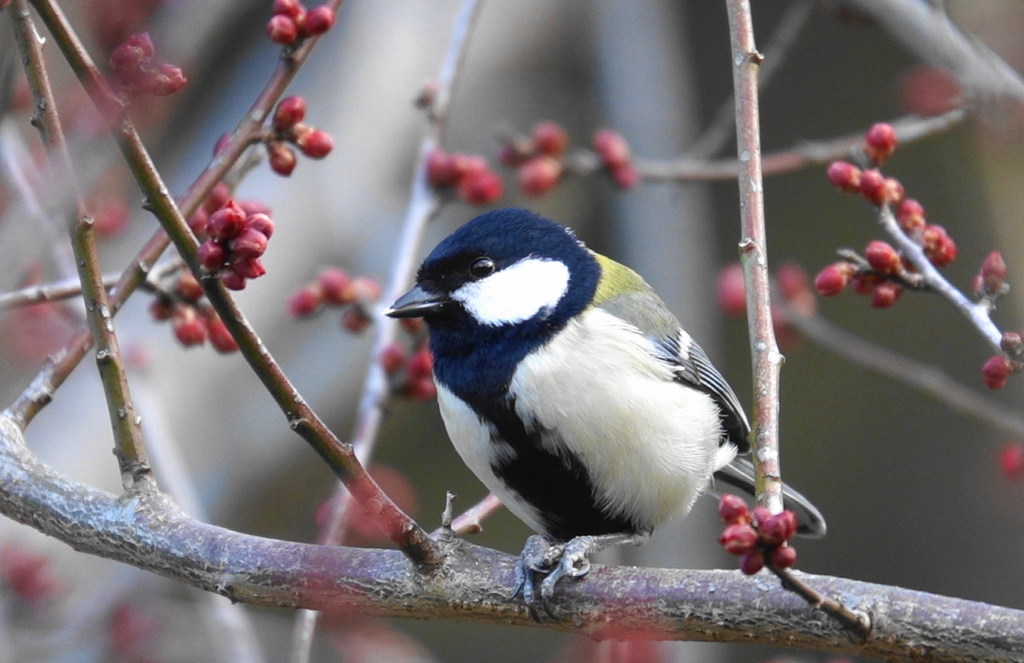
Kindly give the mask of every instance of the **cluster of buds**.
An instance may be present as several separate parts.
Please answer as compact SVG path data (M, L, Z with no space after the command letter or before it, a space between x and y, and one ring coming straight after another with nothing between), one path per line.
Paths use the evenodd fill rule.
M321 159L327 156L333 148L333 140L326 132L302 123L306 112L306 101L300 96L291 96L280 101L275 110L272 120L272 129L265 141L268 152L268 159L272 170L283 176L289 176L294 169L297 161L295 153L287 143L295 145L307 157Z
M505 166L517 169L517 181L521 192L528 197L540 196L554 188L565 172L564 154L569 145L569 137L565 130L554 121L541 121L534 126L529 136L521 136L510 138L499 147L498 160Z
M415 338L413 350L408 353L401 342L396 341L385 347L378 359L389 378L393 394L404 396L413 400L428 400L436 396L436 388L432 374L432 356L427 348L422 329L422 322L417 319L402 319L400 324Z
M109 60L110 66L121 89L130 93L140 93L158 96L167 96L181 89L187 81L179 67L171 64L154 62L155 49L148 32L142 32L129 37L112 51Z
M290 295L286 305L288 313L295 318L309 317L327 305L344 307L341 319L342 326L349 331L356 333L363 331L372 321L367 312L380 297L380 287L377 281L369 277L361 276L353 277L340 268L333 267L322 269L316 280L304 285Z
M173 286L169 291L159 292L149 308L151 316L158 321L170 320L175 338L185 347L192 347L202 345L208 340L218 353L227 354L237 351L238 347L223 321L210 305L199 303L203 296L203 289L190 271L183 270L178 275Z
M282 45L293 45L303 39L323 34L333 26L335 21L335 13L330 7L323 5L307 10L299 0L273 0L273 14L266 27L266 33L272 42Z
M807 274L798 264L787 262L779 265L775 273L775 280L779 293L790 309L801 315L813 315L818 307L811 288ZM743 269L739 263L730 263L719 272L716 287L716 296L718 307L727 318L741 318L746 312L746 296ZM779 346L785 351L794 349L800 341L800 333L787 322L784 311L777 306L773 306L772 313L773 327Z
M254 210L229 199L218 208L208 214L204 225L196 234L203 240L199 247L197 259L208 273L218 275L229 290L241 290L245 288L247 281L264 275L266 271L260 259L266 250L268 241L274 230L273 221L263 209Z
M742 499L734 495L725 494L720 499L718 511L726 526L719 538L719 542L727 552L740 557L740 568L744 574L753 575L760 571L766 564L773 569L781 570L793 566L796 561L796 551L787 544L797 531L797 522L795 514L789 510L773 515L764 507L755 507L751 514Z
M428 182L437 189L453 189L457 197L464 202L471 205L483 205L493 203L504 194L504 186L500 177L491 170L486 160L482 156L457 153L446 153L438 147L429 152L426 158L426 174Z

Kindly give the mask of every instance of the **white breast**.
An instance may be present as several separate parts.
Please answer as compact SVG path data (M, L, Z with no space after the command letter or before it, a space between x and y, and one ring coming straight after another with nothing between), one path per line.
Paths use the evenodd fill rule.
M478 415L463 401L438 382L437 387L439 408L449 436L456 450L465 463L483 484L514 514L536 532L544 532L536 510L516 493L509 490L491 469L491 465L505 454L511 454L511 448L502 441L492 441L493 427L483 423Z
M511 390L515 396L517 413L527 421L532 416L544 428L557 430L565 444L584 463L600 492L599 501L612 511L625 514L653 528L676 513L685 514L710 481L713 472L733 459L736 448L718 448L722 433L718 407L707 394L674 382L671 367L652 358L648 341L631 326L598 308L569 323L542 351L532 353L523 360L512 379Z

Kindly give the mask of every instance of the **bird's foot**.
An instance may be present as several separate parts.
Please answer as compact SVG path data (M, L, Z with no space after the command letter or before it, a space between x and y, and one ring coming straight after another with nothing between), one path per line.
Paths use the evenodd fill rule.
M525 602L535 620L539 620L535 605L536 596L534 587L537 576L546 576L541 583L540 598L545 610L551 617L555 617L550 604L557 582L564 577L580 578L590 571L589 555L595 548L595 537L587 536L576 537L564 544L554 544L543 535L533 535L527 541L523 551L516 560L515 569L515 588L512 598L522 593Z

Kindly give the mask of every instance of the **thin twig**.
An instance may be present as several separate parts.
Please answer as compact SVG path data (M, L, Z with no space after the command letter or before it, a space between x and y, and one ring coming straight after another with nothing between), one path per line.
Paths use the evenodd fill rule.
M365 466L373 453L383 415L383 410L389 396L389 384L380 359L389 346L397 340L398 323L383 314L384 308L400 296L412 280L427 226L440 210L441 201L426 179L426 156L441 143L452 93L469 40L469 36L482 4L481 0L464 0L454 20L451 34L439 73L433 101L430 107L430 123L427 135L422 142L417 163L414 171L409 203L400 236L390 279L380 305L372 313L375 335L361 397L352 442L357 457ZM326 526L320 536L321 543L339 545L346 529L351 494L344 486L337 486ZM292 636L291 663L306 663L309 659L318 613L311 611L300 611L296 618Z
M867 640L871 637L873 625L870 615L863 611L849 609L842 603L834 599L824 596L799 579L788 569L779 569L769 566L770 570L781 580L784 588L795 593L800 596L810 605L830 615L842 623L844 627L857 634L863 639Z
M482 529L482 520L501 508L502 504L493 493L489 493L485 498L452 520L450 524L450 530L459 535L479 533ZM435 539L441 536L444 528L439 528L431 532L430 536Z
M86 208L73 167L43 59L42 42L24 0L12 0L11 14L15 37L22 55L30 88L35 104L33 123L38 128L50 159L60 171L60 179L73 194L76 211L69 219L68 224L90 330L96 342L96 360L107 403L116 446L115 451L119 464L123 487L127 491L137 488L152 488L150 468L142 442L141 421L135 412L112 320L112 314L107 292L100 269L93 229L93 221Z
M786 173L810 166L827 163L841 158L854 158L861 153L865 134L861 131L855 134L827 140L815 141L801 141L790 148L762 155L762 175L770 175ZM669 160L635 159L635 168L645 178L655 180L731 180L737 177L741 164L737 159L706 160L687 153L678 158ZM969 116L965 109L956 109L934 117L924 118L914 115L903 116L890 121L900 146L943 133L963 122Z
M773 329L765 227L760 147L757 75L762 56L756 51L749 0L727 0L736 103L737 149L741 171L739 185L742 239L739 246L746 285L746 301L754 380L754 415L755 423L753 439L756 493L758 503L776 514L782 510L782 485L780 471L778 439L779 421L779 375L783 357L778 349Z
M16 291L0 294L0 311L10 309L50 302L55 302L79 296L82 290L80 281L76 279L67 279L57 282L27 286ZM119 278L119 274L109 274L102 277L103 284L109 290L114 286Z
M290 425L320 456L353 493L369 514L395 544L420 566L430 567L439 561L437 547L422 528L397 507L372 479L358 461L350 446L341 442L308 405L272 357L218 278L206 277L197 259L198 242L152 161L131 121L122 112L112 130L131 172L147 197L147 206L156 217L186 263L199 280L208 299L238 345L240 352L287 418ZM106 84L66 18L53 0L31 0L71 66L101 113L120 108L117 98ZM106 119L110 122L115 118L105 113Z
M1001 342L1002 333L990 319L991 302L984 300L980 302L973 302L947 280L931 262L925 254L922 247L903 232L888 206L883 206L879 209L878 222L894 241L901 252L914 265L927 287L941 296L954 306L979 332L996 352L1002 353Z
M786 322L817 345L852 363L889 377L901 383L915 387L953 410L974 418L984 423L1024 437L1024 418L1016 411L1001 407L990 399L969 388L934 366L921 362L868 341L818 315L804 315L777 298Z

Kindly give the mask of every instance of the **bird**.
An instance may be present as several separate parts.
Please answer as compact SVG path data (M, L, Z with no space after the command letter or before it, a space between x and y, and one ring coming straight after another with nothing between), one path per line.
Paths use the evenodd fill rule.
M466 465L507 508L533 530L515 564L515 592L531 607L537 598L535 584L541 578L540 596L546 609L561 578L586 576L591 554L608 546L643 543L656 528L675 516L685 515L713 482L754 495L754 470L748 459L750 424L733 389L651 288L635 271L587 248L570 229L522 208L501 208L478 215L443 239L420 264L413 287L384 312L392 318L422 318L426 325L440 412L450 439ZM801 536L820 537L827 531L823 516L805 497L786 486L783 492L785 506L795 511Z

